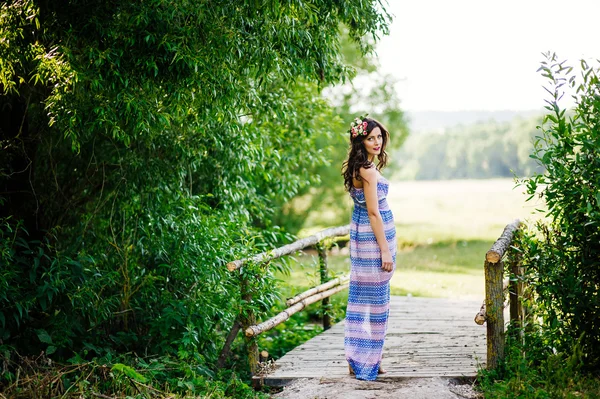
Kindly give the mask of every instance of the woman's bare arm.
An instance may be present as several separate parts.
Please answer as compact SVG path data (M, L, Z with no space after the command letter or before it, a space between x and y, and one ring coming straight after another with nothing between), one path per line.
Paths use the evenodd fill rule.
M382 218L378 208L377 185L378 174L377 169L373 167L368 169L364 168L360 168L360 175L363 182L363 188L365 195L367 210L370 223L378 244L381 251L382 261L382 268L386 271L391 272L393 268L393 261L385 235L384 226Z

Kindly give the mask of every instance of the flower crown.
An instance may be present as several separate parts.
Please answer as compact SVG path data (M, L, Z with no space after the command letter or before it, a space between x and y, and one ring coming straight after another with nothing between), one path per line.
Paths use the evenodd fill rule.
M353 122L351 122L349 132L351 134L352 138L354 138L360 135L368 135L367 128L368 124L367 121L364 121L367 115L363 116L362 116L355 118Z

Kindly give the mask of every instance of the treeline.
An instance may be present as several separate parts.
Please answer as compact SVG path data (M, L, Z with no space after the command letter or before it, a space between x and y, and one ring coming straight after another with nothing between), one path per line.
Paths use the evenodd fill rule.
M508 122L498 122L494 120L484 121L468 125L458 125L447 129L442 133L424 133L411 135L402 148L394 154L397 169L396 178L411 180L464 179L471 178L475 179L501 177L531 176L534 171L540 172L539 167L530 156L536 136L540 134L537 128L542 122L542 116L525 118L517 117Z

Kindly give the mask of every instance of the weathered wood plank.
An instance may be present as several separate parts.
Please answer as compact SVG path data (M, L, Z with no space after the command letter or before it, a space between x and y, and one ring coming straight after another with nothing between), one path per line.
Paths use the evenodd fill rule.
M479 367L485 367L486 357L486 328L472 323L472 308L478 305L478 301L465 301L434 298L420 298L392 297L390 315L383 357L383 363L388 373L377 378L383 380L390 380L411 377L474 377ZM263 377L266 385L277 385L298 378L349 378L344 351L344 323L342 322L291 351L276 362L276 369Z
M433 358L437 356L440 360L435 364L441 364L444 362L459 362L463 361L470 362L476 357L484 354L482 353L473 352L465 353L451 352L442 353L438 352L420 353L394 352L386 352L383 359L400 362L409 359L426 359ZM307 362L334 361L345 360L345 356L323 355L319 356L313 353L291 356L282 361L281 358L278 362L280 365L286 362L309 361Z

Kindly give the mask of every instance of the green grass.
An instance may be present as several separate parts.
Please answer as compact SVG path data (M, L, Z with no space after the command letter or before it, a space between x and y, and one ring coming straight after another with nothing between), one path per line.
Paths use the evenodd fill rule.
M505 225L517 218L522 219L540 217L532 214L536 207L544 207L543 203L526 203L522 187L516 187L512 179L489 179L483 180L419 181L407 181L391 183L388 201L395 217L399 239L403 241L425 243L449 240L485 240L494 241L499 237Z
M391 281L391 291L393 295L405 295L456 298L483 299L484 288L483 261L486 253L501 234L505 225L517 218L524 220L534 220L541 216L533 212L544 204L526 203L522 187L516 188L512 179L489 179L485 180L420 181L391 182L388 201L395 217L399 250L397 257L397 269ZM309 253L297 256L291 263L291 274L277 276L295 291L299 292L318 283L318 277L316 255ZM335 274L348 273L350 265L347 249L331 253L329 257L329 268ZM331 226L314 226L305 230L302 235L309 235L322 228Z
M483 275L483 257L491 245L492 241L464 240L448 240L429 244L406 247L401 248L397 255L397 269L391 281L391 291L393 295L407 295L433 297L474 298L483 299L484 290ZM289 276L281 274L277 276L287 284L296 288L296 293L315 285L319 284L318 266L316 254L306 253L290 263L291 271ZM350 262L346 250L342 250L329 256L328 265L332 275L344 274L349 272Z

